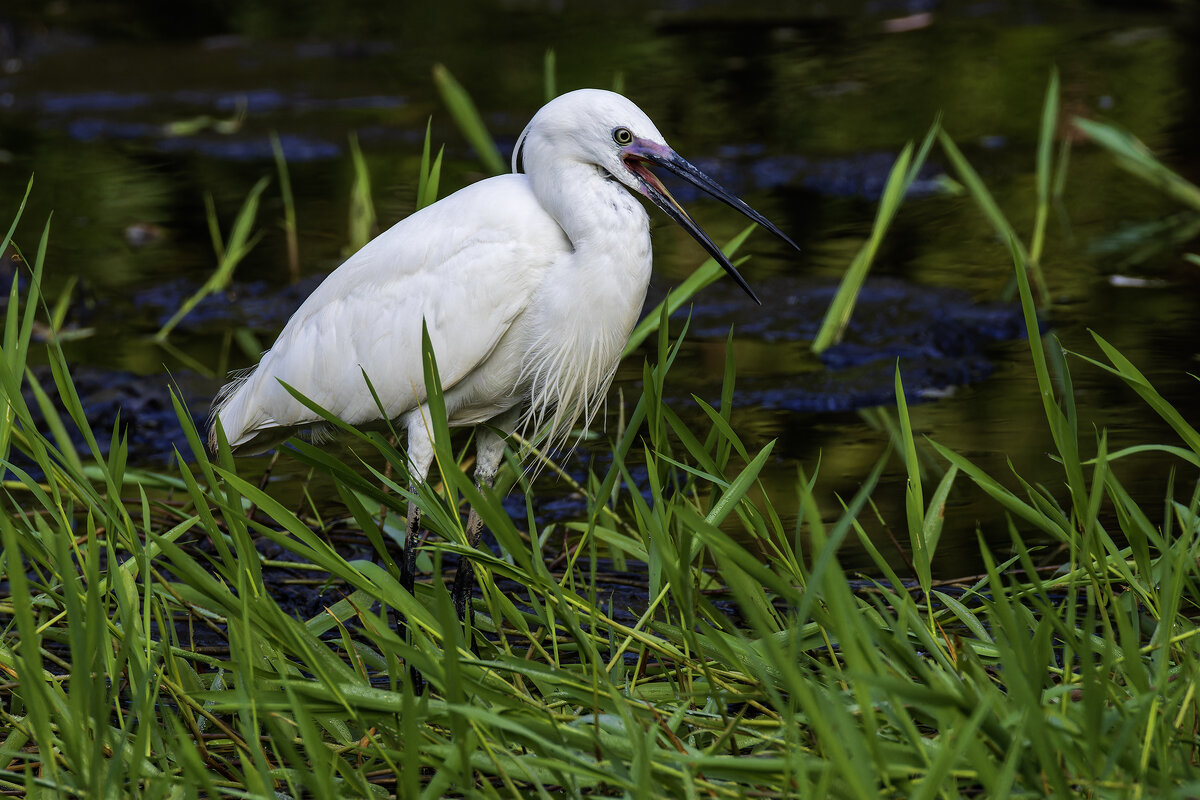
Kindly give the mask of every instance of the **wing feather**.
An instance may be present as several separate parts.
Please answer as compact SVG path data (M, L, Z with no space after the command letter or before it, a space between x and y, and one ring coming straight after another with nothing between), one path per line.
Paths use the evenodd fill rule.
M217 396L214 411L233 446L243 445L275 428L294 429L321 421L279 384L282 380L350 424L361 424L381 417L362 373L367 373L390 419L416 407L426 399L421 358L422 319L427 324L445 390L480 367L518 316L526 309L548 269L571 249L566 236L535 199L523 175L505 175L478 182L410 216L376 238L334 271L299 308L254 371L231 381Z

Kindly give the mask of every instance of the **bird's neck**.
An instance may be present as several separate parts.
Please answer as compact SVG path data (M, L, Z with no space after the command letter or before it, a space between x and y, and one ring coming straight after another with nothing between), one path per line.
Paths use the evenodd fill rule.
M564 439L580 420L586 424L599 408L645 299L652 263L648 218L645 209L623 186L600 175L594 166L558 163L552 175L530 177L533 189L544 209L553 217L571 242L572 251L563 255L540 288L526 319L527 340L523 347L522 377L531 400L525 423L535 429L550 422L550 440Z
M649 258L649 221L645 209L624 186L604 174L594 165L571 161L556 163L556 168L543 174L535 173L529 176L539 200L563 230L577 252L595 250L612 252L613 248L643 252Z
M586 352L589 363L599 364L602 372L612 370L643 305L651 274L652 256L648 214L637 199L620 184L601 175L594 166L560 161L549 175L530 175L532 188L543 208L554 218L569 240L572 248L541 288L536 306L537 328L543 333L551 331L554 348L567 353Z

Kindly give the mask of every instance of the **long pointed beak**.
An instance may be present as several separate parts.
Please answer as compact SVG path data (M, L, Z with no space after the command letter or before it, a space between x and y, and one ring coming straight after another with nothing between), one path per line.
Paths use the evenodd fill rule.
M645 195L657 206L690 234L724 269L749 296L761 305L761 301L729 260L719 248L645 165L651 163L664 167L746 216L798 250L798 246L766 218L728 191L670 148L652 141L638 138L624 149L623 159L626 166L639 182Z

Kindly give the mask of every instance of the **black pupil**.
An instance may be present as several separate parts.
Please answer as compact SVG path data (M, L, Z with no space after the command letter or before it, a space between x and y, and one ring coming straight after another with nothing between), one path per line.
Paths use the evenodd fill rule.
M624 144L629 142L632 138L630 132L626 129L622 128L617 130L616 137L618 143Z

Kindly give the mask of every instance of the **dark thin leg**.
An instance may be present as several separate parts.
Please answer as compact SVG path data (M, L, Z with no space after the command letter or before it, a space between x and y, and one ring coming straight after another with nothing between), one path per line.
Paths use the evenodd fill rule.
M412 595L415 584L416 560L416 552L420 536L420 511L414 501L409 507L406 525L406 533L403 558L403 562L400 566L400 582L402 587ZM417 491L416 487L412 487L413 493Z
M497 428L482 426L476 430L476 466L475 473L476 485L481 489L492 486L504 451L504 432L512 432L519 414L515 411L511 411L493 421ZM476 582L475 570L471 558L464 556L459 560L452 592L452 597L459 619L465 623L468 643L472 653L478 656L474 633L474 616L471 598ZM471 508L465 533L468 546L473 549L477 547L482 534L482 521L476 510Z
M400 568L400 581L402 588L411 595L415 592L416 552L420 536L420 513L414 501L409 507L406 525L406 533L403 559ZM416 668L410 665L410 677L414 693L421 693L425 686L424 678ZM397 613L395 628L400 638L405 639L407 635L407 624L404 615ZM417 487L413 487L414 494Z
M470 558L464 556L459 559L452 591L452 597L459 620L464 622L470 650L475 656L479 655L474 633L474 615L471 597L476 583L474 567ZM469 514L466 532L467 542L471 548L476 548L481 538L482 528L482 520L473 508Z

